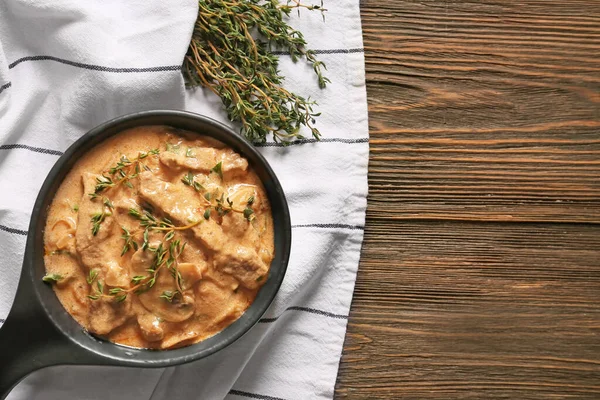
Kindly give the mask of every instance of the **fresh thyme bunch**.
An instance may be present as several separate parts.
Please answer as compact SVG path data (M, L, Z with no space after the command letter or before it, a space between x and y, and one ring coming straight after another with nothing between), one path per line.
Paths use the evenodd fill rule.
M278 0L199 0L199 10L189 49L184 60L183 69L189 86L205 86L220 97L231 120L241 122L241 133L253 143L264 143L268 134L273 134L274 141L287 142L303 138L299 131L303 124L309 128L314 138L319 139L321 134L314 125L318 113L313 111L315 102L290 92L281 86L283 79L278 70L278 58L273 50L289 53L294 62L303 58L313 66L320 87L324 88L329 80L321 73L327 66L316 59L314 52L306 49L306 42L301 32L290 27L284 19L295 9L317 10L324 12L323 5L306 5L297 0L288 0L286 4L280 4Z

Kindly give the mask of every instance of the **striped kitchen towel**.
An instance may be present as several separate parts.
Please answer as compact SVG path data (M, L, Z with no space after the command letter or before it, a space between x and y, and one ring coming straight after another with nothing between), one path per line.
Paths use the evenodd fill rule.
M316 121L324 139L318 143L309 138L286 148L271 142L260 149L281 180L290 205L293 228L293 243L289 268L279 294L259 324L237 342L212 357L187 365L159 370L98 367L54 367L31 374L12 391L9 400L120 399L332 399L348 317L363 235L367 192L368 126L359 0L328 0L325 23L319 13L303 12L300 17L292 13L292 24L304 32L309 45L327 65L332 82L326 90L320 90L310 67L302 62L294 65L288 56L281 55L281 68L287 88L318 101L322 116ZM197 11L197 1L133 0L82 1L78 0L5 0L0 3L0 219L0 325L9 312L19 275L31 210L38 191L52 165L68 146L92 127L122 114L151 109L183 109L203 114L227 123L219 99L205 90L186 91L180 70Z

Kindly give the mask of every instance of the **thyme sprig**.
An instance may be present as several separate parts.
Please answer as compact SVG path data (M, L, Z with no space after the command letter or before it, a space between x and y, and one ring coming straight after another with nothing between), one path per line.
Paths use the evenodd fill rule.
M204 189L204 187L198 182L194 180L194 176L192 172L188 172L182 179L182 181L185 185L193 187L198 192Z
M114 292L112 294L110 289L108 295L103 292L105 287L103 281L97 280L98 276L98 269L91 269L88 274L88 276L86 279L87 283L91 286L91 294L87 296L89 299L94 301L104 297L110 297L114 296ZM117 301L120 302L124 301L126 299L118 297Z
M91 293L94 293L87 296L90 300L97 300L104 296L105 296L104 291L104 285L102 281L99 280L97 281L95 287L92 280L92 286L94 291Z
M103 174L102 175L102 176L96 178L96 184L95 189L93 194L96 194L113 187L116 185L112 178Z
M121 237L125 241L121 254L121 256L125 255L131 248L135 251L139 250L138 249L138 244L134 239L132 235L128 229L122 226L121 225L122 232L123 230L123 234Z
M181 293L183 293L182 284L182 277L179 271L178 260L186 246L187 242L182 243L179 239L172 241L169 248L169 258L167 261L167 266L172 275L176 282L177 290Z
M165 231L165 240L167 241L173 238L175 231L180 231L189 229L201 223L201 219L194 221L187 225L183 226L176 226L171 220L166 217L159 219L147 210L140 211L134 208L129 208L128 214L140 221L140 225L144 228L144 243L142 247L145 250L148 246L148 237L149 231Z
M155 229L156 228L173 228L175 227L171 220L166 217L159 219L152 214L149 210L144 209L141 211L135 208L129 208L128 213L131 216L140 221L140 225L145 228Z
M91 200L102 199L103 205L102 212L93 214L91 218L92 226L92 234L95 236L99 231L101 225L108 216L112 215L113 205L109 198L101 193L123 184L130 188L134 188L130 181L140 175L141 169L150 170L141 161L151 155L159 155L159 149L153 149L146 152L140 152L136 158L130 160L127 156L123 155L116 165L103 172L100 176L96 178L96 184L93 193L89 193Z
M129 293L134 292L138 294L145 292L154 286L160 269L165 265L170 258L165 258L168 251L164 246L162 242L156 247L148 247L148 250L154 253L155 257L151 268L147 269L148 275L135 276L131 279L132 287L128 288L114 287L109 289L106 294L104 290L104 284L101 280L96 280L98 276L98 271L94 269L90 270L87 281L93 288L93 293L87 296L91 300L97 300L104 297L114 298L115 301L122 302L126 299Z
M132 160L130 160L127 156L123 155L116 165L110 168L100 177L96 178L96 184L94 193L97 194L103 191L117 186L123 184L130 188L134 188L130 181L130 180L136 178L140 173L142 169L149 170L149 167L142 163L141 161L151 155L158 155L160 151L157 149L153 149L146 152L140 152L137 157Z
M147 269L148 275L142 275L134 276L131 280L132 287L126 289L118 287L112 288L108 291L108 296L114 296L116 301L120 302L125 300L129 293L133 293L140 294L152 288L155 284L159 271L165 266L174 278L176 283L177 290L164 292L159 297L164 298L170 302L174 301L175 296L182 295L183 291L182 286L182 277L178 269L178 260L186 246L186 243L181 244L179 239L173 240L167 249L165 246L166 239L162 239L165 240L156 247L148 247L148 250L154 253L155 257L151 268ZM96 300L102 296L94 295L90 299Z
M100 198L102 199L102 211L97 213L92 214L91 220L92 224L92 235L96 236L99 231L101 225L107 217L112 215L112 210L114 209L114 205L112 203L108 198L104 196L100 196L94 193L91 193L90 196L93 200Z
M140 222L140 226L144 228L142 249L154 253L153 263L146 271L149 275L136 275L131 280L131 287L127 288L117 287L110 288L106 293L104 283L97 279L100 272L96 269L90 270L86 281L93 289L88 298L92 300L97 300L104 297L112 298L118 302L124 301L130 293L140 294L152 288L155 284L159 272L163 267L167 268L175 280L176 291L169 298L172 303L177 293L183 294L181 274L178 269L178 259L186 248L186 243L182 244L180 239L175 239L175 231L188 229L196 225L196 223L185 226L175 226L172 221L165 217L159 219L148 210L140 211L134 208L130 208L128 213ZM123 235L121 236L125 242L121 255L125 254L131 249L137 250L140 246L134 239L134 234L122 226ZM151 246L149 242L149 233L152 230L164 232L162 240L157 246Z
M184 61L182 70L189 86L204 86L220 97L230 119L241 123L241 133L252 142L263 143L270 133L275 141L288 142L305 137L299 132L302 125L307 126L314 138L320 139L320 131L314 126L315 118L321 114L312 110L315 102L290 92L282 87L283 77L279 73L278 60L273 48L289 53L294 62L302 58L312 65L320 88L324 88L330 80L323 75L326 65L317 59L314 52L306 49L306 42L301 32L293 29L285 19L295 9L315 10L325 13L324 5L306 5L297 0L289 0L285 5L276 0L198 0L199 10L190 45Z
M205 203L206 207L203 216L205 220L209 220L211 215L212 210L216 211L218 215L222 217L231 212L235 212L242 213L248 221L253 221L255 218L254 212L251 206L254 202L254 196L251 196L247 201L246 207L243 209L236 209L232 201L222 193L220 198L209 192L199 183L195 181L195 177L191 171L188 171L181 180L186 185L192 187L198 192L205 191L201 198ZM218 162L211 170L222 178L222 162ZM140 211L134 210L132 215L139 214Z
M86 280L89 285L90 285L94 282L98 275L98 270L96 269L91 269L88 274L88 276Z

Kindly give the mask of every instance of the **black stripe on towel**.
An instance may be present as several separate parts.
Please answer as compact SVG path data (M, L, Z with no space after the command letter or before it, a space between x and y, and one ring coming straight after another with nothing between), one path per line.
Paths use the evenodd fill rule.
M364 48L353 48L349 49L331 49L314 50L312 51L316 54L345 54L360 53L364 53Z
M302 139L287 143L275 142L270 142L255 144L256 147L285 147L293 145L298 145L312 143L331 143L333 142L349 144L360 143L367 143L370 138L346 139L348 138L323 138L319 140L315 139Z
M323 316L336 319L344 319L344 320L348 319L348 316L340 314L336 314L329 312L307 307L292 306L284 310L282 314L276 317L270 318L263 318L259 320L259 323L270 323L274 322L279 319L282 315L288 311L301 311Z
M243 397L261 400L286 400L281 398L271 396L258 394L242 391L231 389L233 390L230 390L229 394Z
M254 145L257 147L286 147L292 145L297 145L311 143L328 143L335 142L348 144L361 143L365 143L370 140L367 138L352 139L342 138L325 138L320 140L312 139L305 139L292 142L288 144L270 142ZM9 144L7 145L0 145L0 150L24 149L44 154L61 156L63 152L56 150L20 144Z
M123 73L155 72L172 71L180 71L182 66L178 65L151 67L137 68L122 68L110 67L76 62L52 56L40 55L38 56L31 56L23 57L9 64L9 69L13 68L19 64L28 61L53 61L64 64L80 68L98 71L108 72Z
M360 53L364 53L364 48L354 48L350 49L319 49L311 50L316 54L343 54ZM273 51L274 54L279 55L289 55L289 52L285 51Z
M302 224L300 225L292 225L292 228L312 228L335 229L363 230L364 230L364 226L355 225L339 224ZM0 230L7 232L27 236L27 231L22 230L0 225Z
M26 231L17 229L9 227L2 225L0 225L0 231L4 231L10 233L26 236L29 233Z
M292 228L312 228L335 229L340 229L361 230L365 230L364 226L357 225L339 224L300 224L298 225L292 225Z
M5 84L4 83L1 87L0 85L0 93L1 93L6 89L7 89L13 85L11 84L13 83L9 82Z
M127 73L152 72L177 71L182 69L180 65L175 65L152 67L146 67L140 68L128 67L124 68L103 66L72 61L53 56L43 55L36 56L28 56L20 58L9 64L9 70L22 63L28 61L53 61L72 66L87 69L106 72ZM312 50L316 54L340 54L363 53L365 49L361 48L354 48L350 49L324 49ZM289 54L289 52L281 51L275 51L272 53L279 55L284 55Z
M10 144L6 145L0 145L0 150L23 149L29 150L35 152L52 155L57 155L59 156L63 154L63 152L56 150L48 149L39 147L35 147L21 144Z

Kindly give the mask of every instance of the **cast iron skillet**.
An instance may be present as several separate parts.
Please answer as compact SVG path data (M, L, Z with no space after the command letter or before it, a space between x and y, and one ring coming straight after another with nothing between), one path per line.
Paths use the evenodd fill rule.
M291 243L291 228L288 206L280 183L265 159L244 139L222 124L201 115L180 111L146 111L119 117L91 130L72 145L59 159L44 182L35 203L29 227L23 266L15 300L10 313L0 331L0 399L4 399L15 385L32 371L55 365L107 365L137 367L165 367L186 363L206 357L222 349L237 340L257 322L272 302L282 282L287 266ZM216 138L246 157L262 181L272 206L275 236L275 258L272 263L268 278L253 303L239 319L215 336L197 344L174 350L157 351L130 348L97 339L86 332L64 309L51 288L41 281L45 273L43 259L43 232L49 206L60 184L70 169L79 158L98 143L126 129L141 125L166 125L187 130Z

